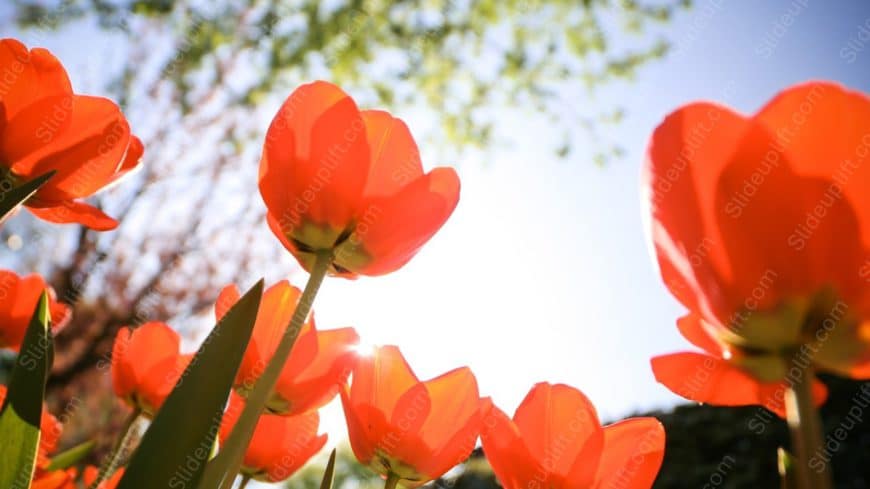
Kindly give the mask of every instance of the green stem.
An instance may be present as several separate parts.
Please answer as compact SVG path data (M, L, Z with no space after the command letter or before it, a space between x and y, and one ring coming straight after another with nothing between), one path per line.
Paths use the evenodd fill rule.
M309 279L289 324L275 352L247 398L244 409L218 457L225 463L228 470L224 472L221 489L230 489L236 474L239 473L244 454L252 436L260 415L263 411L281 372L290 354L298 334L309 314L316 295L333 259L332 250L322 250L317 252L316 259L311 271Z
M787 421L790 429L794 453L797 461L796 474L800 480L802 489L832 489L832 484L827 464L823 464L818 471L810 465L810 460L814 453L822 449L823 445L823 437L821 421L815 405L812 393L812 386L815 378L812 365L801 368L801 376L792 383L786 394L786 401Z
M396 473L390 472L387 477L385 484L384 489L396 489L398 483L400 478Z
M238 488L239 489L245 489L250 481L251 477L247 475L244 475Z
M133 431L132 429L135 425L141 413L140 408L134 408L123 424L120 435L116 440L114 446L101 467L96 478L88 487L88 489L95 489L116 470L118 464L129 443Z

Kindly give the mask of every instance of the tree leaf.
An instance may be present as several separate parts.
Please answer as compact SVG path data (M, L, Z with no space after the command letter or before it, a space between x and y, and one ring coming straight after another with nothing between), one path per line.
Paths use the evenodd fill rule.
M16 208L23 203L34 194L53 177L57 171L53 170L24 183L17 187L6 189L4 185L0 187L0 222L3 222Z
M65 451L52 457L49 466L45 469L48 471L63 470L75 465L79 462L91 452L95 445L94 440L88 440Z
M262 279L230 309L203 343L151 424L134 454L117 489L142 489L188 487L196 487L212 450L231 388L252 332L259 307L263 284Z
M32 479L40 438L40 425L42 414L46 380L53 360L53 342L50 329L50 317L47 292L43 292L32 316L11 376L6 398L0 416L0 488L28 488Z

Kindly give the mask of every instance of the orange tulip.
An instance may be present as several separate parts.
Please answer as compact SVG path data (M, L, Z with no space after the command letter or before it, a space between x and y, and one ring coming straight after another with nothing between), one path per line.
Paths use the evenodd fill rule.
M69 469L55 471L37 476L32 483L30 489L79 489L80 486L75 483L78 472L73 468ZM120 468L111 476L98 485L96 489L115 489L124 473L124 469ZM96 467L89 466L84 469L82 479L83 487L89 487L97 478L99 471Z
M242 462L241 473L254 479L269 482L278 482L287 479L302 467L307 461L321 450L327 441L327 434L318 435L319 423L319 415L316 410L299 415L283 416L264 414L260 416ZM228 437L240 415L245 403L244 398L232 392L229 405L223 419L219 433L221 442Z
M599 422L595 408L581 392L569 386L558 384L539 383L533 387L517 409L512 420L489 401L486 406L481 437L484 452L495 474L505 489L562 489L575 488L606 489L616 487L627 489L648 489L652 486L663 460L665 447L665 432L659 421L654 418L632 418L604 427Z
M136 328L128 327L121 328L116 337L113 347L111 369L113 385L116 394L134 409L139 409L143 415L150 418L154 416L175 386L193 356L180 354L180 336L166 324L161 322L148 322Z
M70 469L54 471L42 474L37 474L34 478L29 489L77 489L75 482L77 475L76 469L70 467Z
M271 229L306 270L311 270L317 250L333 250L331 273L348 277L385 274L397 270L410 260L444 223L454 210L459 198L460 183L455 171L449 168L437 168L424 175L417 145L405 123L386 112L374 110L360 111L352 99L339 88L327 82L318 81L298 88L288 97L268 129L260 167L259 188L268 210L268 222Z
M356 360L355 347L359 340L357 333L351 328L317 331L312 317L302 328L293 347L291 354L284 366L271 397L267 403L267 408L271 413L288 415L299 414L324 406L336 396L340 385L345 383ZM247 396L266 367L290 322L301 293L286 281L281 281L265 290L252 335L236 377L235 386L240 395ZM229 285L222 290L216 304L216 316L219 321L239 299L239 292L235 285Z
M418 380L396 346L384 346L376 349L372 355L361 358L353 372L352 385L342 390L341 395L351 445L356 458L376 472L393 479L408 487L415 487L437 478L467 458L474 446L481 427L480 401L475 377L467 367L459 368L427 381Z
M11 271L5 270L0 270L0 349L6 348L18 351L23 340L29 323L43 291L48 290L49 296L49 310L51 318L52 329L55 333L65 326L70 317L70 309L67 305L57 302L54 290L47 286L42 277L36 274L21 277Z
M29 180L55 169L56 175L32 197L25 204L34 215L47 221L59 223L79 223L97 230L108 230L117 227L117 222L98 209L81 201L136 167L143 152L142 144L131 132L128 124L117 105L105 98L74 94L64 67L49 51L39 48L29 50L16 39L2 39L0 43L0 69L4 74L0 87L0 162L4 185L9 186Z
M693 337L710 336L708 352L718 366L724 361L764 384L794 381L807 366L855 378L870 377L870 148L870 98L832 83L812 82L786 89L753 116L744 116L722 106L709 103L690 104L669 115L653 134L644 171L645 212L661 275L673 295L691 312L682 327ZM702 397L708 402L732 404L758 401L757 385L733 369L721 371ZM657 379L676 391L690 373L685 369L710 357L664 356L653 361Z
M36 469L41 470L48 466L50 462L50 455L56 450L59 439L62 432L62 425L47 409L43 408L43 412L41 416L40 425L41 435L37 454ZM7 391L7 387L0 384L0 407L2 407L6 397Z

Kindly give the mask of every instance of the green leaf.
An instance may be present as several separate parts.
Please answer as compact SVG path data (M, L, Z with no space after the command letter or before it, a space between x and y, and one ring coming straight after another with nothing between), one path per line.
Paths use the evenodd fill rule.
M206 339L147 430L132 458L117 489L143 489L185 487L196 487L212 450L231 388L252 332L260 302L264 283L261 279L227 313Z
M324 474L321 484L320 489L331 489L333 484L334 478L334 472L336 457L336 449L333 449L330 455Z
M0 185L0 222L3 222L16 208L23 203L34 194L53 177L57 171L53 170L49 172L33 179L17 187L5 188L9 181L5 179Z
M49 466L45 469L48 471L62 470L71 467L79 462L93 450L95 443L93 440L89 440L73 447L63 452L52 457Z
M6 398L0 414L0 487L7 488L19 487L28 488L32 478L40 439L40 425L42 414L46 380L53 360L53 342L50 329L50 318L47 293L43 292L32 316L11 376Z

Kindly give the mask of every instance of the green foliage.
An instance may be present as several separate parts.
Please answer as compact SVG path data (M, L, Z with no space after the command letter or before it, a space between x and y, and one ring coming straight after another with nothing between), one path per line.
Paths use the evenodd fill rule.
M336 456L337 452L336 449L333 449L330 454L325 470L324 469L322 480L320 485L320 489L332 489L334 482L334 477Z
M143 28L172 37L175 52L163 57L160 72L173 85L182 114L191 113L198 101L195 79L218 85L233 76L235 67L250 80L235 85L228 95L227 106L255 105L271 94L285 94L298 83L313 77L327 77L341 85L367 90L372 105L425 107L442 121L433 139L459 148L492 144L498 122L492 107L523 107L548 113L561 121L566 129L566 145L572 145L576 127L610 123L611 108L591 109L591 102L568 108L558 102L561 89L585 87L588 93L614 81L632 79L641 67L667 54L670 43L652 32L691 4L686 0L672 0L653 3L624 0L476 0L461 3L453 0L412 0L397 2L378 0L347 0L326 5L318 0L288 2L277 0L217 0L208 2L153 0L107 2L100 0L63 0L59 9L36 0L17 0L19 25L56 28L57 23L92 15L107 29L125 34L133 44L139 42ZM117 96L126 102L142 81L141 62L129 62L116 82ZM615 147L598 149L605 160L615 156ZM567 155L568 151L558 147L556 154ZM597 135L589 141L603 141Z
M201 476L216 440L224 409L238 368L252 332L262 294L263 284L262 279L238 301L217 324L194 357L143 437L118 486L119 489L166 487L195 487Z
M0 413L0 432L4 438L0 446L0 486L5 488L28 487L33 474L40 438L40 430L46 381L53 359L53 342L50 327L50 318L47 293L43 292L33 314L24 338L17 361L13 370L4 404Z
M40 189L57 171L51 171L24 183L18 184L7 174L0 178L0 222L2 222L16 209Z
M95 441L86 441L60 453L53 456L49 465L46 469L47 471L62 470L77 465L91 452L95 445Z

